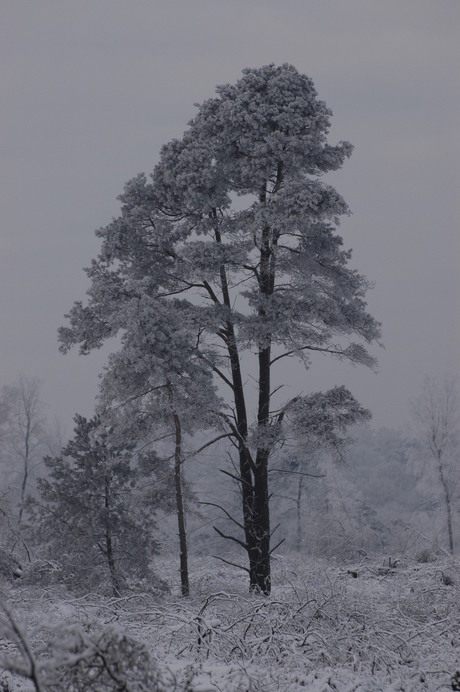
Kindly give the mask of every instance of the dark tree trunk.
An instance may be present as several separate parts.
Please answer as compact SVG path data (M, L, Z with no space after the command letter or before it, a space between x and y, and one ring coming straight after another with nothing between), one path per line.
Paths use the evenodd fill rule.
M248 432L248 421L240 359L234 326L229 319L225 324L222 335L227 348L229 357L235 407L236 427L238 438L239 464L243 519L245 538L245 548L248 554L249 562L250 590L257 589L257 567L260 557L257 542L257 537L254 530L255 488L254 476L255 468L254 462L247 444ZM231 303L225 266L223 264L220 269L220 278L223 303L231 311ZM215 232L216 242L220 244L221 238L217 226Z
M249 561L250 590L258 589L258 565L260 558L260 554L255 527L255 499L256 495L255 478L255 468L253 460L247 445L248 427L244 393L239 356L234 335L233 325L227 323L227 343L231 365L237 425L238 438L240 478L244 529L245 533L245 543Z
M227 323L227 342L230 358L234 390L234 395L239 441L240 479L242 497L243 521L245 532L245 540L249 561L250 591L258 591L268 595L271 589L270 568L270 528L268 490L268 450L264 450L257 455L255 465L247 445L248 425L239 357L233 330L233 325ZM269 375L268 377L268 389L269 393ZM264 398L266 393L264 389Z
M29 471L30 442L31 432L31 417L27 413L27 418L25 435L24 442L24 470L21 488L21 496L18 520L18 528L21 528L23 514L26 496L26 491L28 479Z
M444 500L446 511L447 524L449 545L450 554L454 554L454 543L452 521L452 516L451 499L447 482L444 473L444 471L441 454L438 454L438 467L439 475L444 495Z
M118 577L116 571L116 567L113 550L112 536L109 527L106 530L106 551L107 559L110 575L113 595L116 597L120 597L120 587Z
M268 433L269 421L270 391L270 347L268 346L259 351L259 389L258 418L259 440L254 473L254 505L252 525L253 542L250 561L251 576L250 585L251 590L258 591L268 595L271 590L270 557L270 521L268 483L268 464L270 452L268 439L263 440L264 433Z
M250 558L250 590L269 595L271 590L270 549L270 520L268 486L268 462L269 454L268 450L263 450L257 454L256 470L254 476L254 508L252 525L253 543Z
M24 509L26 493L26 489L27 485L29 469L28 466L28 455L26 455L24 463L24 471L22 483L21 488L21 497L18 518L18 528L21 529L22 520Z
M105 542L107 562L111 580L113 596L120 597L120 586L115 563L110 516L111 503L110 502L110 481L106 477L105 484L105 498L106 520Z
M267 332L261 336L258 355L259 367L258 430L260 435L255 461L253 459L247 445L248 425L240 361L234 327L231 321L226 322L223 337L227 347L230 361L239 444L240 478L245 538L245 545L249 560L250 590L270 595L271 587L270 556L270 522L268 480L268 463L271 451L268 436L264 441L264 433L268 433L270 422L271 335ZM275 258L273 247L276 243L275 235L267 225L263 230L258 275L259 293L266 298L273 294L275 279ZM220 274L223 303L231 310L231 304L225 267L221 266ZM262 303L258 313L262 323L267 314ZM264 203L266 199L265 186L260 196L260 202ZM216 227L216 242L221 243L219 231ZM281 183L281 167L277 173Z
M267 331L260 336L258 357L259 369L258 392L258 445L254 473L254 505L252 521L252 532L253 538L250 557L250 589L267 595L271 593L270 542L271 538L268 481L268 464L271 450L269 437L271 385L271 334ZM261 296L267 298L273 294L275 274L275 257L272 245L275 244L273 233L267 225L262 231L262 242L260 250L260 259L258 283ZM257 311L262 324L267 316L263 301ZM260 196L260 202L264 203L266 199L265 185Z
M301 514L301 505L303 490L303 485L304 479L302 475L300 475L299 478L297 496L296 501L297 523L297 549L300 554L302 547L302 539Z
M186 597L190 595L188 563L187 538L183 497L182 480L182 432L180 418L174 406L174 399L172 386L168 382L168 390L172 416L174 424L175 434L174 476L175 482L176 506L177 513L179 541L181 589L182 596Z

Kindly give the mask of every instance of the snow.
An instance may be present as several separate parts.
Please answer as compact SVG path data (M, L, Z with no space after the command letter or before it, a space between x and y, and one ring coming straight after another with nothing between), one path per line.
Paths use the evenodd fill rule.
M3 585L4 600L33 652L44 682L55 677L58 664L78 658L106 643L107 656L128 655L120 643L126 638L132 651L147 652L155 669L136 679L127 677L129 690L149 690L141 680L154 679L158 690L186 690L190 692L310 690L314 692L344 692L453 690L452 678L460 668L459 561L446 557L425 565L403 556L397 561L386 558L364 560L358 564L339 564L287 554L273 560L274 589L270 597L248 594L245 574L209 558L191 558L191 598L180 598L176 558L164 558L155 568L171 584L178 584L172 592L161 597L136 592L117 599L91 594L77 599L61 589L24 586L18 582ZM5 650L11 658L17 641L4 617L0 619L2 633L0 656L5 670ZM7 690L34 689L8 672L0 680L9 680ZM108 686L93 689L122 689ZM60 689L45 684L44 689ZM85 642L78 648L74 642Z

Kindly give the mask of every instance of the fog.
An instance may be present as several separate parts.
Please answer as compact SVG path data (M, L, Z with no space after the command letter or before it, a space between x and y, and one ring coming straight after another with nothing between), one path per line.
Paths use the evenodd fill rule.
M330 141L349 140L356 146L353 156L331 180L354 212L342 225L345 246L354 248L352 265L376 284L369 294L369 311L383 323L384 348L376 351L380 364L378 374L318 357L308 372L288 371L281 376L307 392L343 383L373 412L375 425L399 426L406 417L408 402L426 373L458 372L460 337L458 301L460 295L458 218L460 93L458 36L460 6L457 0L390 0L385 3L289 0L281 5L271 0L220 2L208 0L139 2L132 5L114 0L26 3L4 0L0 12L1 161L0 344L0 385L14 381L20 373L41 379L50 417L59 416L70 434L73 413L91 414L105 352L86 357L58 354L56 332L75 299L83 299L88 283L82 270L99 251L94 229L107 224L118 211L117 197L125 181L141 171L152 171L162 144L181 134L195 111L193 104L213 95L216 84L237 81L243 68L288 61L313 79L319 94L334 112Z

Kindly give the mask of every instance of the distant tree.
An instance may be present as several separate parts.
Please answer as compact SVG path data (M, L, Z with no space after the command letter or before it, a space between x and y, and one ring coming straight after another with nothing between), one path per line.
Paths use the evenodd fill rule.
M412 411L416 426L417 437L414 443L412 452L421 466L428 456L434 466L437 477L438 485L444 506L449 549L454 554L453 501L454 493L458 488L460 477L460 403L458 391L458 383L455 378L446 376L443 381L437 381L429 377L425 377L420 395L412 404Z
M0 398L0 462L2 470L2 481L0 489L0 572L2 571L1 564L2 560L1 555L10 543L16 542L18 536L17 529L17 521L12 506L14 502L12 499L13 489L8 486L7 476L9 475L7 465L9 467L6 446L6 441L8 433L8 407L4 398ZM12 559L8 556L8 560Z
M21 466L19 473L20 481L19 500L18 527L21 527L25 501L31 473L35 464L39 464L45 449L46 432L45 427L44 405L40 397L40 381L36 378L28 378L21 376L15 384L3 386L1 393L0 409L3 416L2 444L7 463Z
M100 346L108 337L127 332L136 305L149 305L149 315L166 302L171 314L200 329L194 344L195 352L227 389L229 408L220 413L239 455L238 479L242 501L242 520L233 521L241 536L232 537L248 553L250 589L269 594L271 586L270 567L271 548L269 462L279 428L279 406L272 408L272 374L283 358L297 357L308 367L308 355L319 352L372 367L375 362L364 346L380 338L380 326L366 311L365 295L370 283L347 265L351 255L336 232L340 217L349 211L338 191L323 181L323 174L339 169L353 149L347 141L331 147L327 142L331 111L318 98L312 80L287 64L245 70L237 84L220 86L217 97L204 101L183 137L164 146L150 184L143 174L129 181L121 198L122 215L97 233L102 240L101 253L87 271L91 283L88 306L76 302L69 315L70 326L59 331L63 351L78 343L82 354ZM255 382L257 402L255 420L250 419L247 397ZM145 354L156 337L155 330L146 324ZM243 360L244 351L256 359ZM248 361L251 377L245 376Z
M414 539L414 531L410 528L415 524L420 525L420 508L422 499L409 464L408 443L405 433L401 430L384 427L376 428L364 424L353 431L353 442L348 448L345 455L346 464L343 468L344 475L362 497L364 502L376 513L373 523L379 529L374 535L376 542L372 548L397 553L405 551Z
M0 445L4 439L6 435L6 431L8 420L8 407L3 395L0 399Z
M325 475L318 470L315 462L321 453L328 453L337 458L342 458L346 448L353 441L349 434L349 429L356 424L369 420L371 416L370 411L364 409L345 387L338 386L324 393L316 393L295 399L287 406L282 414L285 419L284 441L287 448L282 458L284 462L281 468L272 468L270 472L294 475L297 479L297 489L295 501L297 520L297 550L301 549L302 521L302 500L306 479L311 478L319 478Z
M129 577L142 578L149 576L149 557L158 548L154 536L154 513L149 506L137 506L133 500L137 487L154 478L157 460L154 455L143 457L141 463L133 464L133 446L127 445L121 447L110 443L110 433L102 428L97 418L90 420L76 415L74 437L63 450L60 457L46 457L44 461L49 476L38 480L39 497L28 500L29 528L46 556L63 564L70 583L88 588L109 581L113 595L119 595Z

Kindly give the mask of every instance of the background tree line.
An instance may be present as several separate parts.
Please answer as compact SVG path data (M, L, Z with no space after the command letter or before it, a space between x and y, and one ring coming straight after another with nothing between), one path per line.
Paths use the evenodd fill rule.
M174 433L145 447L148 438L133 437L129 444L126 429L122 432L124 443L96 417L90 420L76 415L74 435L66 444L49 433L38 380L23 378L3 388L0 402L2 414L0 455L2 467L1 512L1 563L4 574L31 582L57 581L80 593L95 590L115 594L134 589L166 589L154 563L161 552L180 552L177 524ZM409 553L423 560L434 559L439 551L455 552L460 510L458 414L458 387L453 376L443 380L425 379L418 396L410 405L414 425L404 430L372 427L369 423L330 429L329 435L292 436L275 454L272 469L277 481L272 503L274 523L280 525L284 540L283 550L347 561L374 554L397 555ZM217 450L200 442L206 438L185 432L182 451L184 516L189 533L188 548L193 555L217 554L227 561L235 560L231 547L220 540L234 525L223 509L231 514L239 509L237 481L215 471L224 447ZM26 470L19 434L31 429L36 432ZM22 426L24 412L18 417L18 402L38 417L28 428ZM437 434L442 432L441 477L438 447L433 447L433 420ZM33 408L28 397L18 396L24 390L35 395ZM181 571L181 589L184 594L184 579ZM22 496L26 477L26 497ZM323 413L323 424L330 421Z

